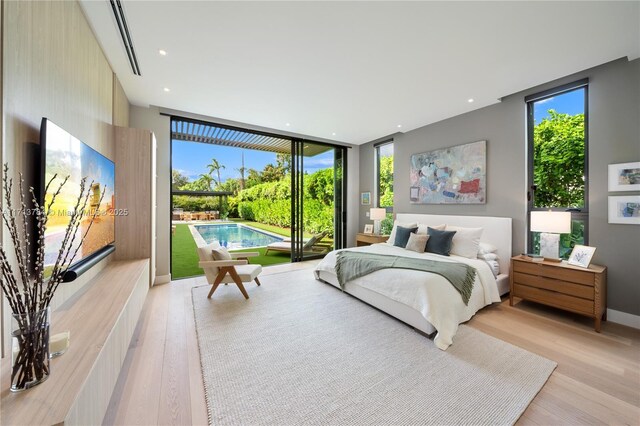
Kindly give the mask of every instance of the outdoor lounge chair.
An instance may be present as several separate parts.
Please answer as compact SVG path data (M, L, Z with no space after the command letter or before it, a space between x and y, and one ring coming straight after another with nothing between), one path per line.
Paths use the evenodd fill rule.
M246 299L250 298L244 287L243 282L255 281L258 286L261 286L258 277L262 270L261 265L248 264L248 258L258 256L259 252L251 252L229 253L231 258L227 260L215 260L213 252L221 247L217 242L215 242L206 246L198 247L198 254L200 261L198 265L203 269L208 282L212 287L207 297L210 298L221 283L235 283Z
M330 251L332 247L330 243L320 241L326 236L327 232L324 231L315 235L304 242L303 249L303 253L321 253ZM271 251L291 253L291 238L284 239L285 240L268 244L265 253L266 256Z

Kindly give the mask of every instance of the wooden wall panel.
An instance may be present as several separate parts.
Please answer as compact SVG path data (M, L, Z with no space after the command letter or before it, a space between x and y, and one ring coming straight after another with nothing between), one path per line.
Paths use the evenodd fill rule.
M113 75L113 119L112 124L116 126L129 127L129 113L130 105L127 97L115 73Z
M128 111L128 102L122 90L114 94L114 74L77 1L2 1L2 30L3 64L2 70L4 134L2 142L3 162L8 162L15 177L19 171L24 173L27 184L33 185L38 178L39 160L32 155L38 151L39 131L42 117L48 118L110 159L115 159L113 135L114 107L114 95L118 101L117 113L119 121ZM91 272L81 277L72 285L68 285L57 294L55 305L61 303L90 281ZM5 308L3 315L3 348L8 342L8 313ZM7 237L3 236L4 245L8 246Z

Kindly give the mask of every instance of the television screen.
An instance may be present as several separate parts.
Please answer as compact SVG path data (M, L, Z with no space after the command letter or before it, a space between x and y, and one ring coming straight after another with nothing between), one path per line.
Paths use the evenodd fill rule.
M115 219L114 215L115 199L115 168L113 162L44 117L42 121L41 138L42 159L44 167L42 182L43 191L49 181L56 176L43 197L46 205L50 203L52 196L66 176L70 177L57 196L49 214L45 238L45 271L49 271L56 261L70 216L76 204L80 190L81 178L86 177L85 193L90 188L90 193L85 216L81 224L74 246L74 251L90 223L91 216L98 208L98 214L75 258L73 265L115 241Z

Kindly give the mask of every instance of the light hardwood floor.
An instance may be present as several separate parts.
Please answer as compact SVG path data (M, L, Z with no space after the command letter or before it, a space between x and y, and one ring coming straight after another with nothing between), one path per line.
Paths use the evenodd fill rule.
M519 420L519 425L596 424L640 424L640 331L609 322L603 322L602 333L595 333L590 319L527 302L521 302L510 308L507 298L502 303L483 309L467 324L481 331L557 362L558 366L547 383ZM151 289L104 420L104 424L132 425L207 424L207 417L190 292L192 287L206 283L203 277L177 281ZM317 263L312 261L291 265L281 265L265 268L263 275L301 268L311 268Z

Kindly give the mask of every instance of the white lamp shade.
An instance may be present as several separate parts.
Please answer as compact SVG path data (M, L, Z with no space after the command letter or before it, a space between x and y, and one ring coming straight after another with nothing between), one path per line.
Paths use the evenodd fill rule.
M386 215L386 209L382 208L371 208L370 211L370 219L373 220L381 220L385 219Z
M571 233L571 212L539 211L532 211L530 218L530 230L533 232L564 234Z

